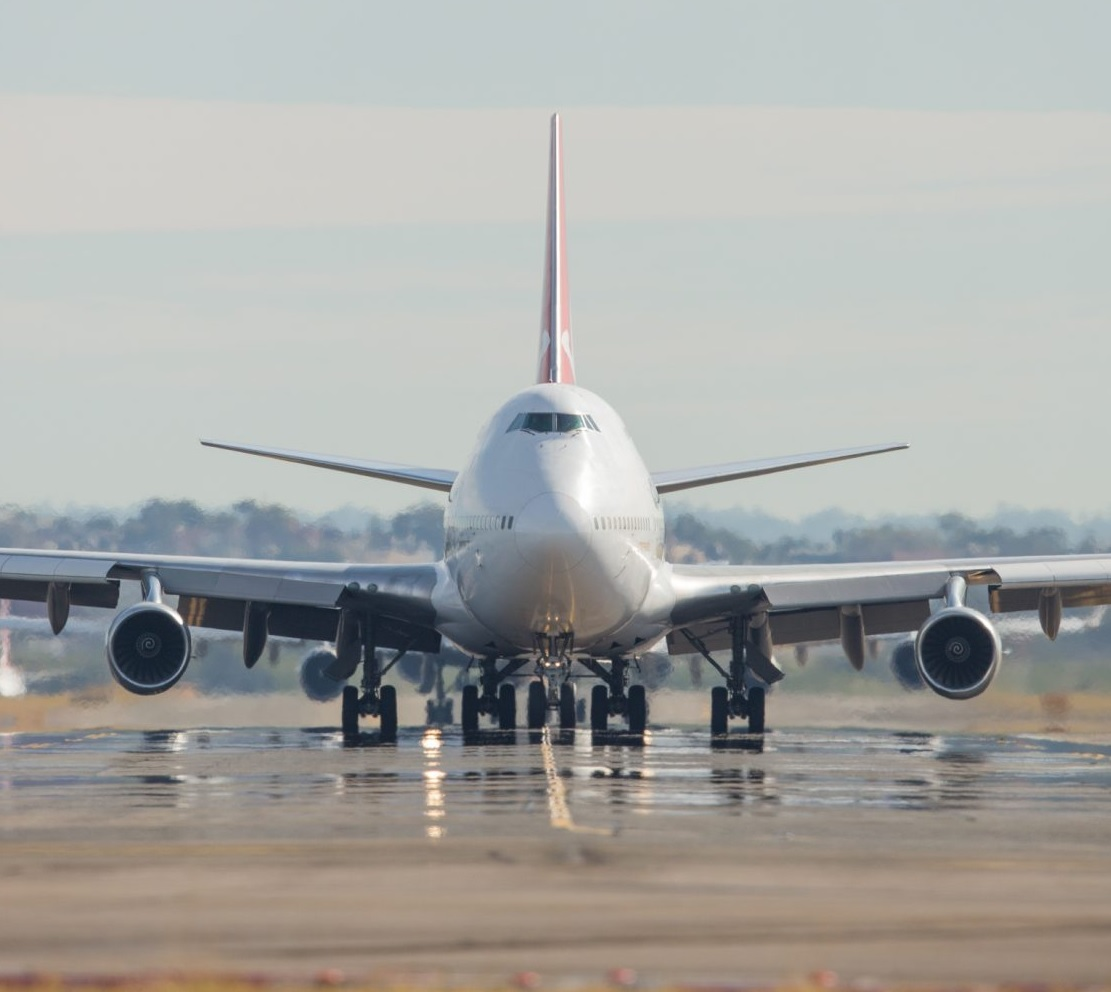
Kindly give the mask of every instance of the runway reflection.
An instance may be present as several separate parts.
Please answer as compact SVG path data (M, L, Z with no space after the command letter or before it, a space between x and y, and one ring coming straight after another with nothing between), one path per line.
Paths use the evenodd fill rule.
M658 727L639 740L620 733L597 735L587 731L490 731L465 737L452 728L403 730L396 744L380 748L371 734L349 748L333 728L203 729L6 735L0 754L0 808L17 834L21 815L57 807L60 822L99 802L117 811L120 826L143 824L156 812L189 811L188 829L211 831L245 811L256 810L263 829L272 821L320 824L312 829L369 836L416 832L435 842L449 836L482 835L489 817L519 818L524 829L544 830L563 821L575 827L614 831L650 824L651 818L714 814L776 816L792 810L863 806L905 811L1064 808L1111 814L1111 746L1034 738L871 731L788 730L769 735L761 748L745 747L752 742L739 736L726 747L711 747L707 734Z

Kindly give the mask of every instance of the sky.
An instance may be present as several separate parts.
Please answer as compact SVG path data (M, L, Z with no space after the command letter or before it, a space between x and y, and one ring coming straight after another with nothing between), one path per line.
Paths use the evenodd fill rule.
M827 0L752 2L453 2L0 0L0 413L6 426L0 503L125 507L148 497L187 498L213 506L253 497L319 513L349 503L388 513L427 497L418 490L200 448L201 436L448 468L462 467L481 424L533 375L540 311L548 115L563 114L572 319L579 381L621 412L652 470L894 440L911 442L909 452L696 491L686 501L710 507L744 506L793 518L836 505L857 513L989 512L1000 504L1062 508L1077 516L1109 512L1107 385L1111 353L1111 5L1101 2Z

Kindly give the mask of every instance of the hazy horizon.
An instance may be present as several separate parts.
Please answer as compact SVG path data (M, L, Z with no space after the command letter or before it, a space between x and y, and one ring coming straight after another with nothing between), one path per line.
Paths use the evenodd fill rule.
M854 0L831 6L799 2L561 4L560 10L511 4L300 2L144 5L136 0L62 1L48 8L0 1L0 328L5 432L2 502L129 504L155 491L216 506L251 497L320 512L345 503L390 513L414 501L408 489L200 448L201 436L459 469L483 421L532 376L539 321L548 114L558 108L564 119L572 311L579 381L615 405L652 471L884 441L910 441L909 452L701 490L696 502L714 509L743 504L796 520L835 504L862 515L956 511L982 517L1000 504L1058 507L1080 518L1110 512L1100 432L1111 352L1111 68L1100 41L1111 34L1111 8L1095 2L890 5Z

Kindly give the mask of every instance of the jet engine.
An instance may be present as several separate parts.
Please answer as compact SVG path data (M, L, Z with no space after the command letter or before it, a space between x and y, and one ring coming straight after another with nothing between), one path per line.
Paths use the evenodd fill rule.
M327 669L336 662L337 656L333 650L321 648L310 652L302 661L299 676L300 685L308 698L318 702L328 702L334 700L342 693L345 683L332 678L327 674Z
M189 629L177 612L161 603L144 601L118 614L108 630L106 646L110 671L115 681L133 694L150 695L164 692L178 682L187 668L191 653L191 638Z
M996 673L1002 652L999 636L990 621L978 612L961 605L944 609L928 618L919 630L915 643L915 659L919 673L926 685L941 696L951 699L967 699L977 696L987 688Z

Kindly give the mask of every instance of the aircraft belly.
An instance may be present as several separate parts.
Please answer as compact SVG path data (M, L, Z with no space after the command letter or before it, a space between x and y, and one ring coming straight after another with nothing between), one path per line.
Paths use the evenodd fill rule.
M617 579L612 555L601 554L594 548L569 569L562 561L553 562L550 568L537 567L535 561L527 561L513 548L504 543L498 549L490 548L465 563L458 574L460 594L469 614L499 642L509 642L521 653L536 650L538 634L573 634L575 650L588 650L611 634L629 623L644 599L651 573L626 562Z

